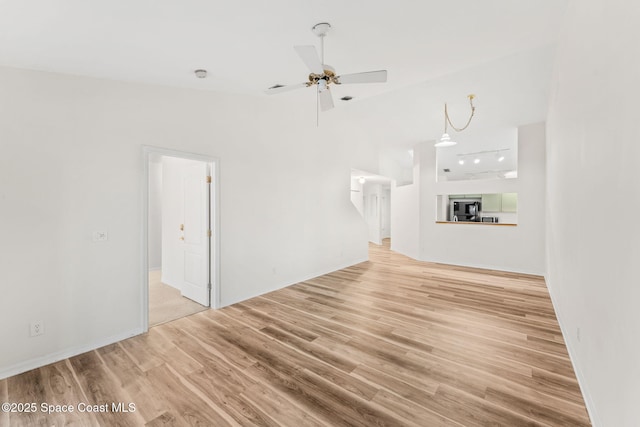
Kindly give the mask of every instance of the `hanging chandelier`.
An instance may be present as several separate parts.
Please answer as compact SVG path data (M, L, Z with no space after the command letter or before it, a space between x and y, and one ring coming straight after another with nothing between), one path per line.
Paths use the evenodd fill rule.
M457 132L464 131L469 125L473 117L474 117L475 109L473 102L475 95L471 94L468 96L470 103L471 109L471 113L469 118L467 122L463 127L459 128L455 127L451 122L450 118L448 114L447 103L444 104L444 111L445 119L444 132L439 141L433 145L436 147L447 147L452 146L457 144L457 142L453 141L448 133L448 125Z

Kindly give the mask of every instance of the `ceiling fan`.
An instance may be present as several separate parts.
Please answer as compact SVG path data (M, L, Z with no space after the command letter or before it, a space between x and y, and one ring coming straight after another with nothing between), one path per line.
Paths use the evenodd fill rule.
M334 108L333 99L330 90L330 85L334 84L336 85L356 83L382 83L387 81L387 70L372 71L342 75L337 75L334 68L324 63L324 38L331 27L330 23L319 23L312 27L312 31L321 39L321 54L319 58L315 46L310 45L306 46L294 46L294 48L311 72L308 77L308 81L300 84L286 85L277 84L264 91L268 94L273 94L285 92L304 87L316 86L318 101L321 110L324 111Z

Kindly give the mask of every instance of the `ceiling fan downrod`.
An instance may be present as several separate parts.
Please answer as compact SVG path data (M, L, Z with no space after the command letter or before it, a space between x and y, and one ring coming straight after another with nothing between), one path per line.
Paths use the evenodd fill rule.
M320 58L323 65L324 65L324 38L332 26L328 23L324 22L316 24L312 27L312 31L320 38L321 42L321 53Z

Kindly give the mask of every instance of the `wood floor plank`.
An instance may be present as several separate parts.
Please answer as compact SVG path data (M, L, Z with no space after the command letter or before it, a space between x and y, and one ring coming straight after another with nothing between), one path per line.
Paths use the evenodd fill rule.
M415 261L389 250L388 240L383 246L370 245L370 260L218 310L209 310L156 326L146 334L0 381L0 400L11 402L93 403L130 402L137 406L134 413L17 414L0 412L0 426L107 425L187 426L194 425L330 426L489 426L590 426L590 422L543 277Z
M275 427L279 424L259 407L241 397L246 388L234 383L233 379L229 379L228 373L222 373L213 366L208 366L207 369L201 369L188 376L187 379L204 393L241 425L252 425L271 426ZM225 374L227 374L226 381L220 381L220 379L225 379Z
M84 414L78 412L80 402L88 402L88 399L75 380L74 376L69 364L65 361L61 361L56 363L40 368L44 384L44 389L43 402L49 405L57 406L67 405L71 404L75 408L75 412L58 412L51 415L56 422L47 419L47 424L65 426L69 425L78 426L90 426L98 424L98 421L93 413Z
M150 370L147 374L151 382L156 385L156 392L170 402L176 417L190 425L202 425L221 426L240 425L232 421L234 420L220 408L210 404L194 393L192 389L184 385L177 373L165 365L161 365Z
M454 426L459 427L463 425L444 416L434 411L428 409L402 397L383 389L372 399L377 403L413 424L419 426Z
M126 405L132 402L130 395L120 385L115 377L109 372L96 351L83 354L69 359L71 367L87 400L83 402L88 406L97 408L91 411L101 425L136 426L144 424L144 420L139 412L121 413L112 411L112 404L122 403Z
M148 427L187 427L192 426L188 422L171 411L165 411L152 420L146 423L145 426Z
M120 342L98 350L99 353L107 368L120 383L127 392L135 404L143 419L148 422L155 419L164 413L170 405L164 398L155 394L154 389L147 376L124 349Z
M286 427L288 426L293 427L301 426L310 427L324 427L326 424L297 403L297 402L278 392L274 389L261 383L256 383L240 395L243 399L259 407L281 426Z
M516 394L502 391L489 387L484 398L489 402L495 403L514 412L545 423L557 423L574 426L581 426L590 425L584 420L587 415L584 410L576 411L572 411L570 405L563 405L562 410L558 410L545 402L543 403L534 402L531 398L526 399Z
M17 404L34 404L39 405L44 399L45 393L44 380L40 369L35 369L18 376L11 377L7 379L8 391L8 397L7 402ZM48 417L40 411L39 406L34 409L22 411L16 409L9 413L9 426L23 426L27 427L45 425L49 422L49 418L53 418L54 423L56 417Z
M0 382L0 403L9 402L8 388L7 379L2 379ZM9 426L9 412L5 411L0 411L0 426Z

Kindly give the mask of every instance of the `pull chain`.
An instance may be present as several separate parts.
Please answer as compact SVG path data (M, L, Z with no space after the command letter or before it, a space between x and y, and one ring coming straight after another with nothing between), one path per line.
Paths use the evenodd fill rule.
M475 108L473 104L473 99L476 97L473 94L468 96L470 102L471 110L471 114L467 122L464 127L460 128L456 128L452 123L449 117L447 108L447 104L445 102L445 133L447 133L447 124L451 126L451 128L458 132L460 132L466 129L469 125L471 121L474 116L475 110Z

